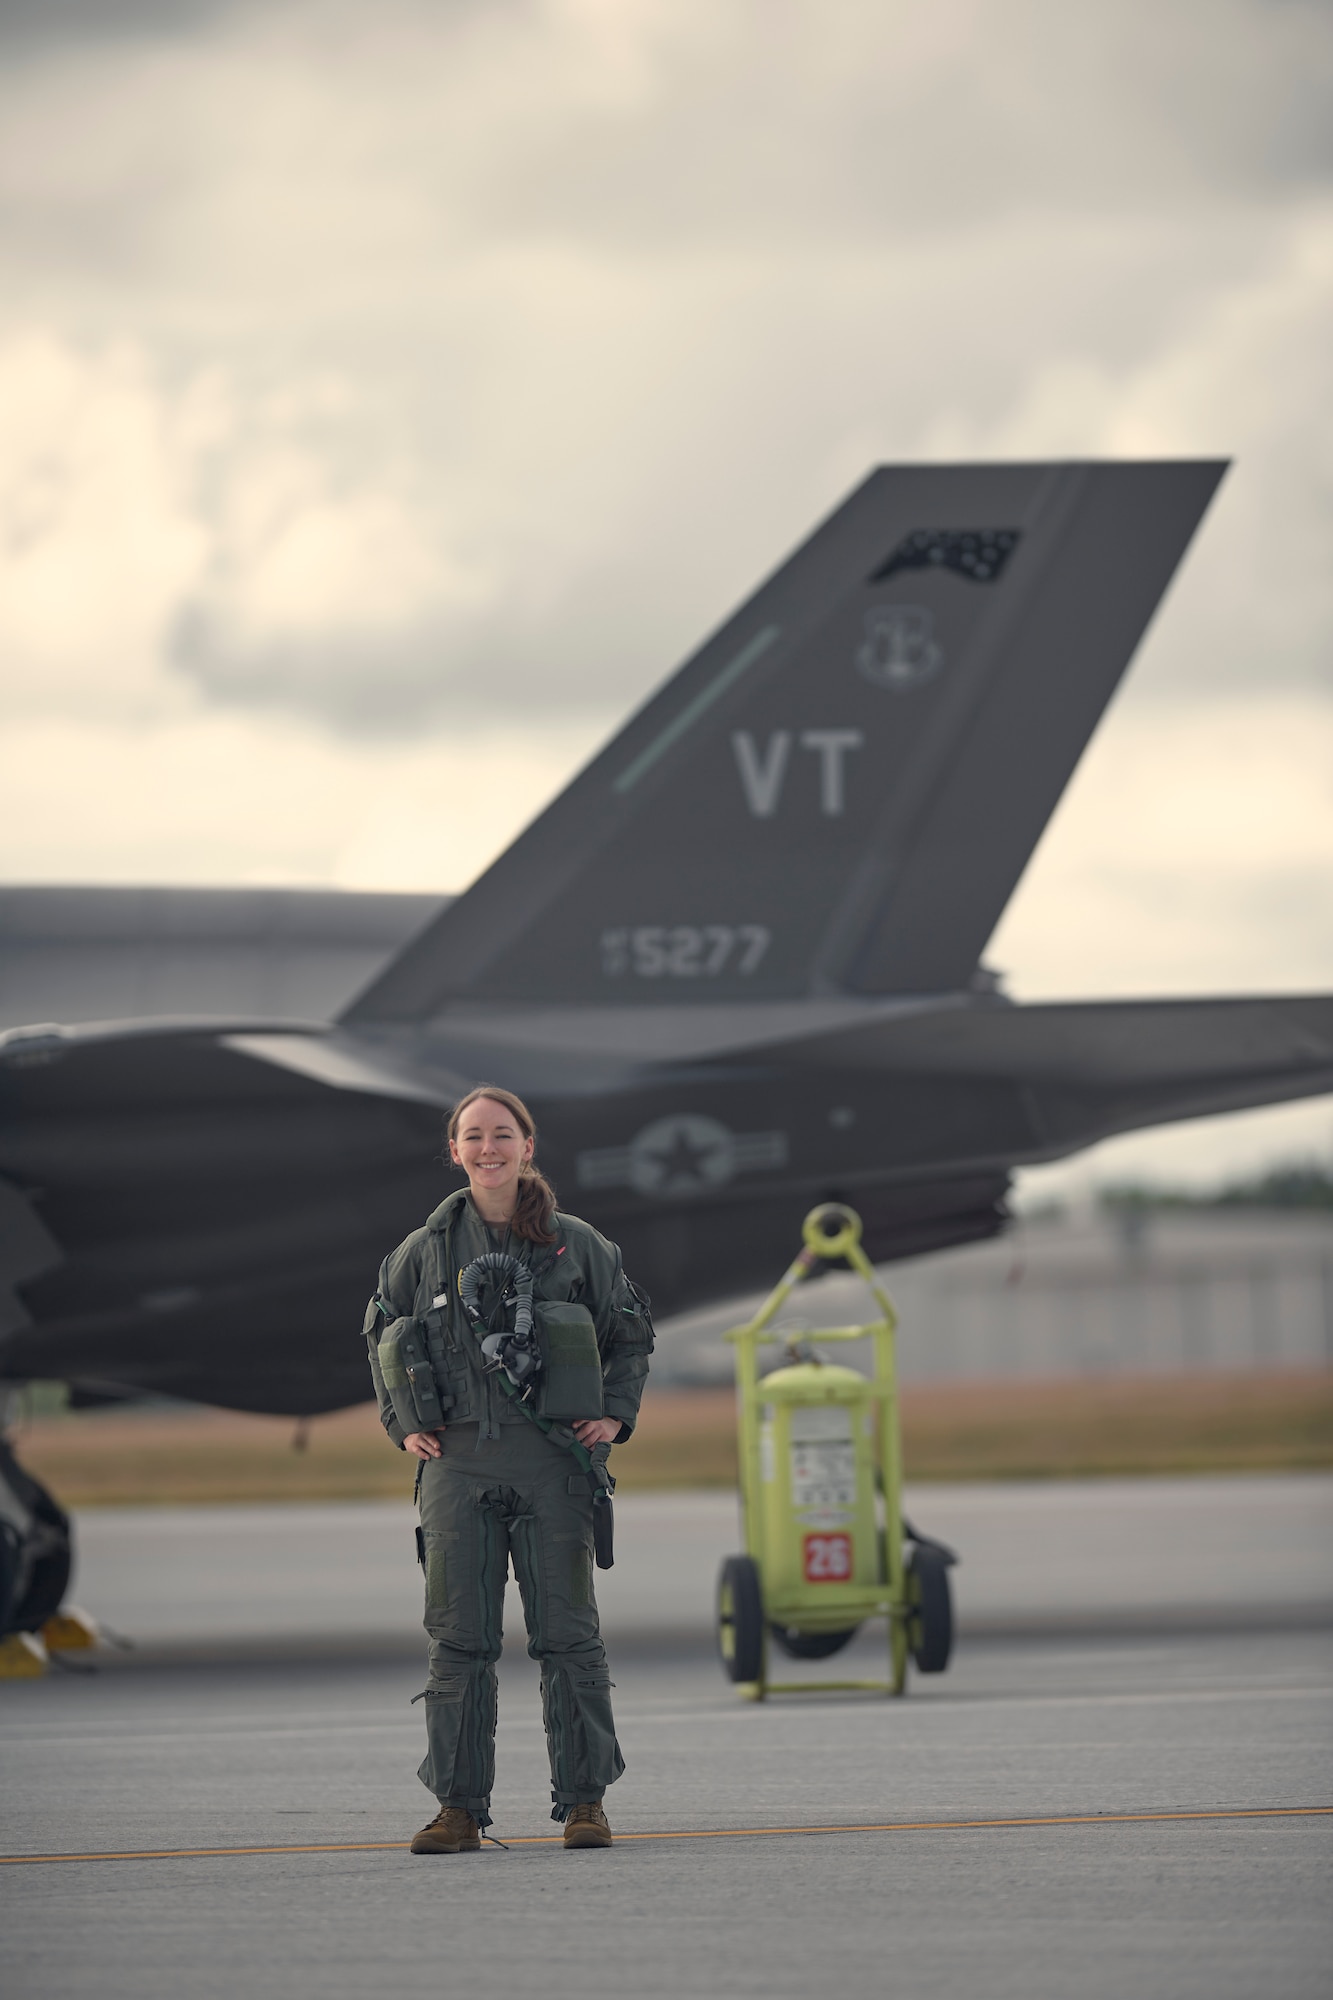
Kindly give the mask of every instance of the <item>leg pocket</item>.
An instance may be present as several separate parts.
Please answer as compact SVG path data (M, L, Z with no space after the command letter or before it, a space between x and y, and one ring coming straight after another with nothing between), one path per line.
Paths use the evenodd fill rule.
M449 1604L449 1586L457 1559L458 1533L445 1530L427 1530L422 1533L422 1565L425 1588L425 1599L428 1615L444 1613Z
M582 1542L570 1545L570 1603L575 1608L585 1608L593 1604L592 1551Z

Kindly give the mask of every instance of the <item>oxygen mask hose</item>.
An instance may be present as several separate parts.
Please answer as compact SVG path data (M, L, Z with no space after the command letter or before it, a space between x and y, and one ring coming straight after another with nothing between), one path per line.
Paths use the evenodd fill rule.
M484 1366L490 1371L503 1374L523 1401L530 1399L543 1366L535 1337L532 1272L527 1264L504 1252L486 1252L472 1261L459 1276L460 1299L480 1343Z

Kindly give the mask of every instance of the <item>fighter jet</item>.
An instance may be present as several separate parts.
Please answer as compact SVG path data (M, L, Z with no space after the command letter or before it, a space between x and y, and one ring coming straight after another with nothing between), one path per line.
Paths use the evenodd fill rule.
M441 1156L441 1112L475 1081L516 1088L539 1120L539 1158L565 1203L614 1238L660 1314L756 1290L785 1262L805 1212L825 1198L852 1202L880 1262L1000 1231L1011 1172L1130 1129L1333 1090L1333 996L1017 1006L983 967L985 945L1224 472L1224 464L1175 462L881 468L871 474L645 704L560 796L466 892L435 911L334 1018L298 1019L282 1007L18 1027L0 1037L0 1380L62 1379L80 1401L152 1391L260 1412L311 1415L364 1399L369 1387L360 1318L381 1258L453 1184Z

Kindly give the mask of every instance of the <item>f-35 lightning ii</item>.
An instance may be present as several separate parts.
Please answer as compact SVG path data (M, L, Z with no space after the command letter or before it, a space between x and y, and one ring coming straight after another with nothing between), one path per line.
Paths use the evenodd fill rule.
M854 1202L877 1261L962 1243L1000 1230L1010 1172L1133 1128L1333 1089L1333 997L1016 1006L980 968L983 949L1225 469L1203 462L990 465L877 469L644 706L507 852L405 945L335 1019L162 1017L17 1028L0 1037L0 1378L66 1380L80 1401L151 1391L273 1414L315 1415L367 1395L361 1312L381 1257L442 1198L440 1112L482 1078L519 1090L539 1119L541 1161L565 1202L623 1245L627 1267L665 1313L754 1290L782 1263L808 1208L828 1197Z

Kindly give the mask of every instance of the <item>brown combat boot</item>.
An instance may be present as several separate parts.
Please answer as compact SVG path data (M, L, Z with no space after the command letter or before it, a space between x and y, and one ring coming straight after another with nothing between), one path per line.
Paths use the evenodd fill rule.
M414 1854L449 1854L480 1851L480 1827L465 1808L447 1805L442 1807L436 1818L413 1837L410 1851Z
M587 1802L573 1805L564 1824L563 1844L566 1849L599 1847L604 1848L612 1845L612 1834L601 1802Z

